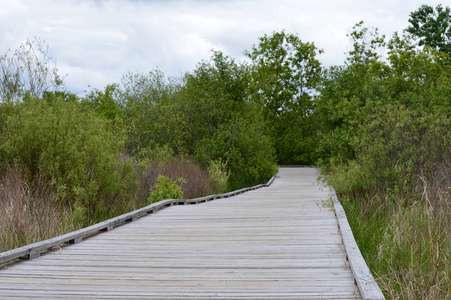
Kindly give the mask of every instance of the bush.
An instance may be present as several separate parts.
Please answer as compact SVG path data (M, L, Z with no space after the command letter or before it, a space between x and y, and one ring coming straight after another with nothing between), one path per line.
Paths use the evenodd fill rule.
M67 102L57 98L50 103L41 99L29 99L17 104L6 119L1 139L0 152L6 157L7 163L14 166L24 174L26 182L39 182L54 191L57 200L72 207L77 203L78 211L87 209L87 220L111 214L110 209L114 209L116 200L121 196L126 196L126 186L137 180L133 176L131 168L127 166L128 162L121 163L119 159L120 153L124 146L124 137L119 133L113 134L109 121L98 118L93 112L81 112L79 102Z
M198 162L183 156L173 157L165 155L163 157L157 156L149 162L146 158L141 163L144 169L141 176L141 185L139 197L147 199L149 196L149 191L157 182L159 175L163 175L175 180L181 176L187 183L183 185L182 190L185 198L195 198L218 192L215 186L210 182L208 172L203 169Z
M270 137L264 134L263 123L258 123L253 120L247 120L241 117L233 120L228 124L220 126L213 137L201 139L196 146L196 157L202 164L207 166L211 161L220 160L227 161L227 165L230 175L228 178L228 189L233 190L265 182L274 175L277 170L274 151Z
M393 107L388 105L380 109L369 119L367 124L361 127L361 136L356 144L359 163L372 183L369 187L387 199L391 196L403 201L405 205L413 203L420 195L417 191L422 188L418 186L422 178L427 178L430 188L435 186L438 190L445 191L449 182L441 179L451 177L449 148L451 150L451 121L446 115L439 112L432 113L420 112L402 107ZM441 196L439 192L433 198L438 201Z
M154 203L162 200L171 199L182 199L183 195L182 188L181 189L182 184L186 182L183 178L180 177L175 180L173 180L167 176L159 175L157 183L151 191L149 199L149 203Z
M451 200L450 196L451 176L451 158L449 150L451 146L451 122L445 113L438 111L431 113L398 106L385 105L378 108L369 116L366 124L360 126L359 137L353 144L356 154L356 159L333 165L329 178L345 208L352 228L357 228L355 235L362 253L368 262L384 292L393 299L448 299L451 285L449 283L451 237L449 227L451 223Z
M208 169L208 173L210 181L212 192L217 193L222 193L226 191L227 190L229 175L230 177L230 173L227 169L227 163L224 162L220 159L212 161L211 161L209 166Z

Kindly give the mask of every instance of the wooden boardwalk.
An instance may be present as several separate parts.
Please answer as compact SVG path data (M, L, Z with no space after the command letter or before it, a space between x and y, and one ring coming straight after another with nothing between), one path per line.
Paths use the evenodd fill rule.
M0 269L0 299L82 299L86 298L105 299L324 299L360 299L360 294L347 260L336 218L332 209L322 206L322 200L328 199L329 191L316 185L316 171L312 168L281 168L278 177L271 186L224 199L193 205L172 206L109 231L95 235L78 244L70 245L48 252L33 260L23 260L12 263Z

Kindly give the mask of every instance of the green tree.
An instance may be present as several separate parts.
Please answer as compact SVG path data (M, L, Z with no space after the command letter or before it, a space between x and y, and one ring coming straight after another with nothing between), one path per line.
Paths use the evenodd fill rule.
M63 83L62 79L58 72L55 61L49 51L49 47L38 37L33 40L27 40L23 43L13 52L10 50L0 58L0 102L10 102L21 98L26 95L30 97L42 97L46 91L57 90L62 87Z
M118 84L108 84L103 91L101 90L95 89L88 93L82 101L87 104L101 116L106 119L111 121L114 123L119 121L122 117L122 111L119 106L115 99L115 94L118 88Z
M123 111L124 123L126 127L127 135L126 147L128 152L133 155L150 151L149 149L157 147L168 146L177 154L185 152L184 144L185 128L182 113L176 105L174 98L176 93L180 88L180 84L176 81L167 77L159 70L155 70L146 74L132 73L128 73L124 75L121 82L115 91L114 96L116 102Z
M447 262L451 240L446 229L449 223L449 211L450 161L450 117L451 101L449 55L429 46L418 48L410 33L403 36L395 34L386 46L383 38L377 35L377 30L368 30L359 22L350 35L352 46L344 65L331 67L326 72L319 96L316 100L315 112L319 125L320 143L318 149L324 159L322 166L328 171L329 181L334 187L347 212L351 225L358 228L356 238L364 255L379 276L378 281L390 297L397 298L446 298L449 293L449 267ZM418 268L419 265L440 267Z
M309 159L302 159L310 149L308 140L314 135L310 122L313 109L313 96L321 79L322 67L316 56L323 52L312 43L303 43L297 35L282 31L262 36L258 45L253 45L252 50L245 53L254 62L250 90L251 99L263 107L265 118L268 124L268 131L275 142L276 151L279 163L314 163ZM293 145L297 145L296 149L293 153ZM306 141L305 145L301 144Z
M275 171L275 165L272 141L265 133L265 126L261 108L248 100L248 88L250 80L249 66L241 64L219 52L214 52L210 62L206 61L199 64L195 71L185 77L185 84L178 99L186 118L187 123L187 147L189 155L194 155L204 166L208 166L211 161L220 160L226 162L230 172L229 186L234 188L262 182L272 176Z
M418 49L412 39L406 35L401 37L395 34L390 41L388 45L388 60L390 67L390 77L385 81L384 86L389 92L390 99L407 107L431 112L437 110L450 114L451 112L451 66L448 62L448 54L439 51L429 47Z
M382 59L382 54L385 50L385 36L380 36L377 29L367 29L362 21L353 26L353 31L348 35L351 43L351 48L348 54L344 65L331 67L325 72L321 86L320 93L315 102L315 114L320 127L318 151L318 155L326 160L346 161L354 158L355 152L352 146L352 142L356 137L358 125L365 122L366 115L373 106L374 101L386 101L388 92L384 89L386 77L390 75L389 68Z
M193 72L185 75L182 82L167 78L158 70L144 74L126 74L114 95L116 103L124 110L124 124L127 134L127 150L133 155L150 159L161 149L176 156L180 154L194 158L206 168L214 161L220 160L225 162L230 172L230 184L237 187L267 180L275 171L274 157L271 139L266 134L261 108L248 100L248 87L250 79L249 67L245 64L241 64L219 52L213 52L211 60L201 62Z
M187 118L189 137L187 141L189 150L192 154L202 138L212 137L220 126L232 119L235 114L244 113L246 106L246 91L249 75L247 66L238 63L234 60L226 56L221 52L214 52L210 61L204 61L198 64L194 72L186 74L185 79L185 84L178 100Z
M439 51L451 54L451 11L449 7L444 8L440 3L435 9L431 6L427 5L423 5L417 10L411 13L409 21L412 24L405 30L420 39L419 45L427 45Z
M39 184L55 192L58 201L74 208L79 208L86 211L86 220L96 221L100 217L111 216L116 211L115 202L118 197L130 197L124 187L133 180L131 169L119 161L120 153L124 145L124 137L120 133L113 133L110 128L110 122L99 117L91 111L83 111L80 103L67 101L57 98L47 101L47 99L31 98L19 103L9 110L0 139L0 151L9 165L14 167L26 175L25 180L31 185Z
M315 113L321 128L321 140L319 150L326 159L330 158L342 162L346 162L355 158L355 153L359 148L354 146L356 141L362 138L359 134L362 125L368 123L368 118L377 112L381 106L392 105L404 106L410 109L429 112L440 111L449 114L451 106L450 94L450 67L447 61L447 54L440 52L429 47L418 49L409 35L400 36L395 33L386 46L384 37L378 36L377 29L369 30L360 22L355 26L353 31L350 35L352 46L344 66L337 66L329 68L325 74L320 95L316 100L316 108ZM381 53L387 53L387 58L383 59Z
M312 90L315 90L320 80L321 68L320 62L316 59L316 55L323 52L317 49L313 43L303 43L296 35L286 33L283 31L261 37L258 46L254 45L251 52L246 52L247 56L254 62L255 68L252 80L253 87L252 91L258 98L264 106L268 117L276 117L297 105L304 104L306 113L310 108L310 94Z

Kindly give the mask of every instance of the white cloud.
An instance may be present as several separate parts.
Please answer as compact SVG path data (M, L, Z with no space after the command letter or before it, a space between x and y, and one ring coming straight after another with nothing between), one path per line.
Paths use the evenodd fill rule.
M325 65L342 64L348 43L346 35L355 23L364 20L366 25L380 27L380 32L389 36L394 32L407 27L409 14L423 4L423 0L383 0L379 1L365 0L301 0L227 0L211 1L189 0L150 1L116 0L0 0L0 46L14 48L27 38L38 36L46 40L56 57L62 74L69 74L65 81L71 91L78 92L86 89L88 85L101 89L108 83L118 82L123 74L128 71L147 72L158 67L169 75L178 75L182 72L191 71L200 60L210 58L211 49L220 50L231 56L243 59L243 51L251 48L263 34L284 29L292 33L297 33L304 42L312 41L326 52L320 58ZM426 4L435 6L440 2L433 0Z

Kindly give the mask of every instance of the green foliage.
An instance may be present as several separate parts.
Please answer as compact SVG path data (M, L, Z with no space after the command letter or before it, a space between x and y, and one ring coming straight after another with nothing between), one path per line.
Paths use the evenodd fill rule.
M186 182L183 178L180 177L174 180L166 176L160 175L158 177L158 181L151 191L150 196L148 200L151 204L162 200L171 199L183 199L182 184Z
M87 210L83 203L82 203L78 200L77 199L73 205L72 218L72 224L73 222L75 228L83 228L84 224L88 223L86 221L88 214L87 215Z
M355 25L352 29L353 31L347 36L351 39L352 47L348 54L347 61L348 65L360 66L364 66L372 62L378 61L382 57L378 50L385 46L385 35L379 36L378 29L373 27L371 30L364 26L364 22L362 21Z
M95 89L90 92L83 100L83 102L90 106L94 110L102 117L115 123L120 121L122 117L122 111L115 100L114 95L118 89L118 85L114 84L110 84L106 86L104 91L99 90Z
M338 195L349 194L353 195L364 192L368 188L371 183L371 177L369 177L370 174L366 173L364 169L357 161L351 160L347 165L339 164L334 167L332 172L328 175L328 181L334 188L337 194Z
M237 64L234 60L224 56L219 52L215 52L212 58L212 63L201 63L193 74L188 75L184 91L188 97L184 99L186 103L193 103L190 113L191 118L189 124L195 124L195 130L192 141L192 151L194 155L203 165L207 166L212 161L220 159L227 162L230 172L229 184L241 187L245 185L264 181L271 177L274 164L274 159L271 140L265 133L264 123L261 109L252 103L248 103L246 95L250 75L247 66Z
M412 24L405 30L420 39L419 45L426 45L445 53L451 54L451 11L449 7L444 8L440 3L435 9L431 6L427 5L423 5L417 10L411 13L409 21Z
M165 165L172 161L175 157L175 153L168 145L164 145L162 146L149 147L140 149L140 152L135 156L140 160L146 162L153 162L157 161L157 162Z
M412 192L415 188L418 178L424 176L433 181L435 177L451 164L449 153L451 146L451 137L450 133L451 121L442 113L429 114L408 109L401 107L386 106L380 106L379 110L367 118L367 123L359 126L359 137L353 145L356 150L356 159L343 164L338 164L334 167L335 173L330 177L331 181L339 193L359 195L367 191L377 194L379 198L384 199L391 203L392 199L397 199L398 204L409 205L418 200L419 195Z
M219 52L214 52L211 60L201 62L193 72L185 75L183 85L179 82L165 78L162 72L155 71L145 75L131 74L125 76L115 95L117 104L124 107L124 122L128 136L126 145L129 152L143 159L153 160L160 150L167 153L166 157L176 156L180 154L195 158L206 169L211 161L221 160L226 161L230 172L230 182L239 182L238 186L262 182L271 177L275 167L275 159L271 140L265 133L265 127L261 108L248 101L248 87L250 80L250 72L247 65L241 64Z
M177 155L185 152L185 139L186 133L185 126L186 120L183 116L183 112L176 102L176 93L179 89L179 84L170 78L166 78L164 74L157 69L146 74L139 74L129 73L123 76L122 81L114 95L116 103L124 109L124 124L126 124L127 137L126 146L128 152L134 155L152 148L159 148L166 145L173 150Z
M387 297L394 299L442 299L449 298L450 251L451 237L448 233L451 200L448 191L451 184L451 158L449 150L451 146L450 93L450 72L447 54L435 50L430 47L417 48L410 37L394 35L385 50L385 39L377 37L377 30L369 31L360 22L351 35L353 47L344 66L330 68L326 73L316 105L315 115L320 125L320 146L317 150L323 158L322 164L328 175L329 182L334 186L345 208L352 227L357 228L355 236L360 248ZM383 60L379 53L388 53L387 60Z
M400 37L395 34L389 43L388 59L391 69L390 75L384 83L390 91L390 97L400 103L408 107L413 107L420 108L427 111L440 110L447 113L451 113L451 67L448 63L448 55L428 47L420 50L416 48L412 40L407 36Z
M250 76L249 69L246 65L240 64L219 52L215 52L210 63L204 62L200 64L193 74L188 74L183 92L185 105L190 105L185 109L192 134L187 144L189 150L205 167L212 161L220 159L227 162L230 173L229 184L234 187L263 182L272 176L275 169L275 158L271 140L265 132L265 125L261 108L253 103L248 102L247 95Z
M109 122L98 118L91 112L82 112L77 102L67 102L60 99L53 99L50 103L43 99L31 99L20 103L16 104L7 117L1 137L0 151L4 154L8 163L14 165L27 174L27 180L31 182L37 181L42 182L56 191L56 196L59 200L72 205L77 202L80 208L85 207L88 213L88 219L110 207L118 196L121 195L127 178L132 180L129 168L119 162L119 154L123 147L124 141L122 136L113 134L109 128Z
M229 185L229 189L234 189L263 182L271 177L276 171L274 152L269 137L262 133L264 130L261 123L253 123L253 120L240 118L232 120L229 124L221 126L215 133L213 137L202 139L197 147L196 157L203 163L208 163L213 160L221 159L227 161L230 172Z
M43 95L43 97L47 103L51 104L52 103L56 101L72 102L76 102L79 100L77 96L77 95L74 94L69 92L63 91L45 91Z
M388 43L388 55L387 60L383 61L378 53L386 52L384 40L377 35L377 30L369 31L359 23L351 35L354 46L347 60L347 65L339 67L332 67L326 73L323 81L320 95L316 100L315 114L321 126L319 151L326 160L344 162L355 157L355 142L360 139L359 134L360 126L368 122L368 118L377 112L384 105L403 106L409 108L420 109L428 112L441 111L449 115L451 107L450 78L451 74L446 55L427 47L423 49L416 49L409 36L399 37L396 33Z
M227 190L230 173L227 168L227 163L224 162L220 159L212 161L211 161L209 166L207 170L209 175L210 183L211 181L212 189L217 193L223 193Z
M267 123L267 131L274 142L277 155L278 162L282 164L306 164L313 163L313 159L310 154L315 143L316 128L312 113L314 108L313 95L320 81L322 70L320 62L316 59L316 55L323 52L312 43L303 43L298 36L281 31L261 37L258 45L254 45L251 52L245 52L253 62L252 78L250 85L249 93L252 100L263 108L264 116Z
M245 115L251 117L246 110L248 106L246 102L246 89L249 79L249 71L246 65L240 65L234 60L225 56L220 52L214 52L210 62L205 61L199 64L192 74L185 75L185 84L182 91L180 100L184 103L180 103L187 118L187 129L189 133L187 144L190 153L194 152L201 139L213 137L218 128L229 123L234 117Z
M299 104L307 105L304 112L307 113L310 107L309 98L309 91L315 89L320 79L321 68L320 63L315 57L318 53L322 53L322 50L318 50L313 43L303 43L295 34L288 34L283 31L281 32L274 32L271 36L265 35L260 38L260 43L252 48L252 52L246 52L247 56L255 63L255 71L253 75L253 96L258 96L260 100L266 109L266 115L275 117Z
M415 187L416 176L426 176L433 181L440 169L451 165L451 160L449 156L449 149L451 149L451 120L444 114L437 112L432 114L406 109L402 107L394 107L387 105L371 118L366 125L361 128L362 132L357 147L359 147L359 159L366 168L368 173L372 174L373 188L397 189L397 199L411 202L416 199L411 195L412 187Z

